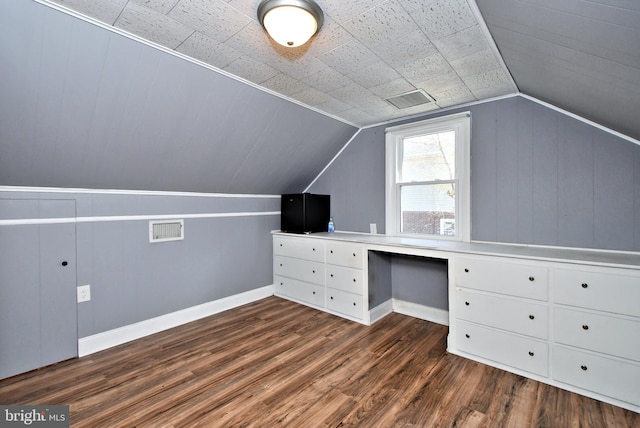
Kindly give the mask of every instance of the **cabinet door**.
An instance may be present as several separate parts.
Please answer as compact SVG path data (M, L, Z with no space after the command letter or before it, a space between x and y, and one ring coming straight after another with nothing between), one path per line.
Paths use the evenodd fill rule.
M14 225L0 226L0 378L4 378L77 356L77 318L75 248L75 224ZM55 217L58 210L75 215L75 201L37 201L21 200L10 202L14 206L19 205L24 212L23 217ZM0 203L0 214L8 202L3 199Z

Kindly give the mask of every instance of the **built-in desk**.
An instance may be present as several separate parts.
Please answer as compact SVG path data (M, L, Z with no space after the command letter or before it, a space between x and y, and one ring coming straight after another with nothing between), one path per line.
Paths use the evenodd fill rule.
M640 254L483 243L467 243L392 237L381 235L342 232L296 235L274 232L274 286L276 295L368 325L393 311L391 275L384 261L384 254L399 254L446 260L447 268L448 309L449 330L447 348L449 352L550 384L640 412L640 310Z

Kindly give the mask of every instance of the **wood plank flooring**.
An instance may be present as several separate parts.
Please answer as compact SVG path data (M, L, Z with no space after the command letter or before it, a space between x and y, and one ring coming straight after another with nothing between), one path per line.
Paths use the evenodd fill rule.
M445 346L447 327L393 313L370 328L275 297L266 299L98 353L0 381L0 404L69 404L72 427L336 427L340 426L387 427L640 427L640 415L446 353Z

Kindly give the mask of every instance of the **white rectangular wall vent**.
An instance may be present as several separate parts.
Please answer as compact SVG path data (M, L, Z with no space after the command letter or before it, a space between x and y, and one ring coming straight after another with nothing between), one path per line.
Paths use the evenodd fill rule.
M171 220L167 221L149 221L149 242L161 242L177 240L184 240L184 220Z
M430 103L434 101L427 93L421 90L415 90L410 92L396 96L385 99L388 102L395 106L396 108L401 109L418 106L419 105Z

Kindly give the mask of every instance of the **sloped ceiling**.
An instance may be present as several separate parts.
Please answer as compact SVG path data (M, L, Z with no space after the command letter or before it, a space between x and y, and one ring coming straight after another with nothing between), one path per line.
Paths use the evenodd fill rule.
M257 20L256 13L260 0L51 0L56 3L107 25L140 37L198 60L360 127L464 103L517 92L517 88L501 61L473 0L317 0L325 15L324 25L310 43L294 49L279 46L269 38ZM416 90L424 90L436 102L398 110L384 99Z
M552 104L599 123L636 139L640 139L640 0L476 0L478 5L505 62L521 92Z

